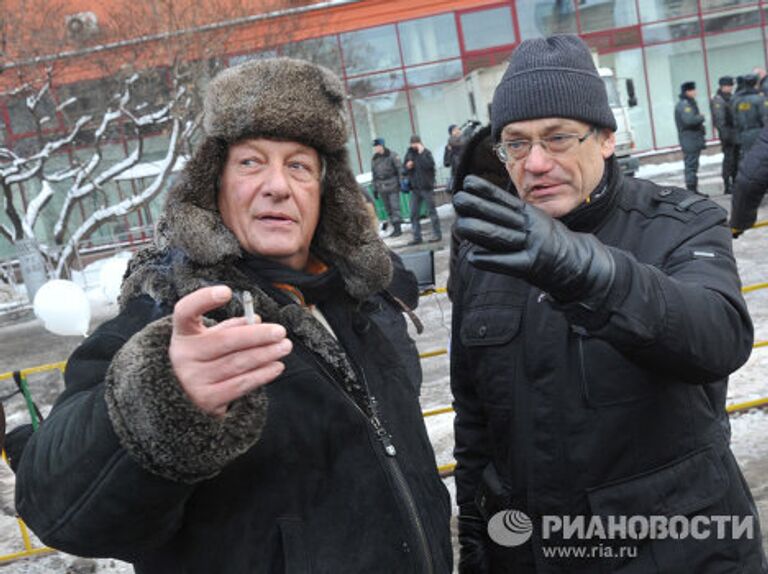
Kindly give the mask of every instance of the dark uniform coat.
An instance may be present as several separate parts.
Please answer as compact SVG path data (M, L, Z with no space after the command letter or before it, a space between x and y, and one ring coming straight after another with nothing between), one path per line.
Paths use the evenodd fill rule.
M738 142L741 148L742 157L749 150L756 140L761 130L765 124L766 106L766 100L762 94L758 92L756 88L746 87L742 93L733 98L734 123L737 132Z
M757 217L757 211L768 188L768 125L762 129L757 140L742 161L735 181L732 201L731 222L731 227L740 230L745 230L753 226Z
M699 152L705 148L705 129L704 125L705 117L699 113L699 109L695 99L681 95L679 100L675 108L675 121L680 145L684 153Z
M455 399L456 479L459 513L483 522L505 508L522 511L532 520L532 539L517 547L497 545L479 528L463 542L461 572L561 574L619 572L624 574L766 572L755 508L744 480L729 448L729 423L725 408L727 377L748 359L754 335L743 298L723 209L701 196L635 179L624 179L610 159L606 192L561 219L573 231L592 233L611 249L616 262L616 280L602 309L559 305L544 292L515 277L477 270L467 261L472 244L462 243L453 281L453 336L451 350L451 384ZM541 520L544 515L587 517L674 515L734 515L755 521L754 540L644 540L637 543L637 558L547 558L545 546L569 542L542 538Z

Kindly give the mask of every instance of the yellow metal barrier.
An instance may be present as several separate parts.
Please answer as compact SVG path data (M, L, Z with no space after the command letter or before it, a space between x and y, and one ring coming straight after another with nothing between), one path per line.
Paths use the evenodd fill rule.
M31 374L35 374L52 370L58 370L62 372L65 370L67 361L59 361L61 362L52 363L29 368L19 371L22 377L26 377ZM13 372L8 372L0 374L0 381L13 378Z
M31 541L27 527L21 518L17 516L16 519L21 535L24 547L24 550L4 555L0 555L0 563L13 561L19 559L54 552L57 550L47 547L41 547L37 548L33 547ZM7 456L4 450L2 452L2 458L5 463L8 464Z

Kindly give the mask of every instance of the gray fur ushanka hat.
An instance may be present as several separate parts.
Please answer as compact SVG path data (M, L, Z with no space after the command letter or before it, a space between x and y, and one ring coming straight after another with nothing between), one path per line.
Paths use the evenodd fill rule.
M179 248L196 264L206 266L230 263L244 254L236 238L224 224L217 206L218 180L225 163L229 145L246 138L262 138L299 142L318 150L325 163L320 219L310 250L323 261L338 268L344 280L347 292L359 300L386 287L391 280L392 268L388 250L372 225L356 180L351 170L345 145L347 140L346 100L342 83L330 70L305 61L285 58L248 61L223 71L211 81L205 100L203 124L206 137L185 167L178 183L169 192L163 216L158 226L158 248Z

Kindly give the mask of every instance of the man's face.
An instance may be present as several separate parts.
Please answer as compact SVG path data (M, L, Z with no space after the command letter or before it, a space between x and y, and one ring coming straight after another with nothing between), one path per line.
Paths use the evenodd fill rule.
M685 94L688 98L695 99L696 95L696 89L691 89L693 90L687 90L685 93Z
M733 86L731 85L724 85L722 86L721 87L721 91L726 94L728 94L732 93L733 90Z
M322 165L317 151L300 143L262 139L248 139L231 146L222 172L218 197L218 206L225 224L234 234L245 251L266 257L297 270L304 269L308 258L310 245L319 220Z
M373 148L374 155L377 154L383 154L384 150L384 146L379 144L380 145L374 145Z
M557 154L545 151L537 142L524 159L506 161L506 168L522 200L541 209L553 217L559 218L573 210L585 200L598 185L604 173L604 160L614 154L615 136L610 130L597 130L581 142L575 141L567 151ZM590 126L583 122L561 118L546 118L510 123L502 130L501 141L522 140L534 141L559 134L575 134L581 137L589 133Z
M460 136L461 136L462 131L461 130L458 126L456 126L452 129L451 134L451 136L457 138Z

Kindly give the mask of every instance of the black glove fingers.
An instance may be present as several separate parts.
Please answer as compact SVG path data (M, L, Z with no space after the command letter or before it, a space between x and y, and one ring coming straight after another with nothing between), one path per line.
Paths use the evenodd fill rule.
M455 230L459 236L484 248L494 251L503 251L518 250L524 248L526 240L526 233L479 219L467 217L462 217L456 220Z
M480 269L498 273L522 277L525 277L531 266L531 262L528 251L522 251L503 253L479 252L471 252L468 257L469 263Z
M525 204L518 198L511 193L495 185L484 179L474 175L468 175L463 182L463 188L474 195L515 210L521 210Z
M492 202L464 191L461 191L454 195L453 204L455 209L460 217L473 217L515 229L523 229L525 224L525 218L522 213Z

